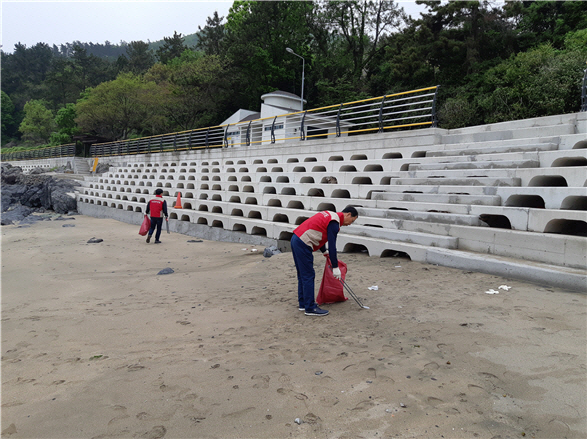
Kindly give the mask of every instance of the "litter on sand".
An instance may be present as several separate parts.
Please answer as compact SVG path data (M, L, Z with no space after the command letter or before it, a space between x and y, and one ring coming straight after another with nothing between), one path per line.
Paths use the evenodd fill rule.
M378 290L378 286L375 285L367 288L370 290L376 291Z
M499 294L499 291L498 291L491 289L485 292L487 294Z
M503 285L502 285L497 288L500 289L507 291L512 288L511 286Z

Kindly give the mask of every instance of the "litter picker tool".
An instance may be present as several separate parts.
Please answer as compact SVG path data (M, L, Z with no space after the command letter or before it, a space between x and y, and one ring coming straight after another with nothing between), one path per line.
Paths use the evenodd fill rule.
M366 309L371 309L367 306L363 305L363 304L359 298L353 291L350 287L344 280L340 279L340 281L349 294L360 307Z
M166 228L167 234L170 234L169 225L168 218L165 218Z

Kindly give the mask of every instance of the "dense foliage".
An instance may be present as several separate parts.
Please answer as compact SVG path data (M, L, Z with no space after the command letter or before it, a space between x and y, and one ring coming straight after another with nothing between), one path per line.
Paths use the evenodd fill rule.
M2 52L2 145L69 143L71 135L82 133L117 139L145 136L218 124L239 108L258 110L262 93L278 90L301 94L302 59L285 51L289 47L304 59L306 109L440 84L439 107L440 126L448 128L579 111L582 81L587 59L587 1L508 1L501 5L488 1L417 1L427 9L417 20L405 15L400 3L378 0L316 1L235 1L226 19L215 13L194 35L184 36L177 33L157 43L135 41L118 45L75 42L57 47L41 43L29 48L18 43L11 54Z

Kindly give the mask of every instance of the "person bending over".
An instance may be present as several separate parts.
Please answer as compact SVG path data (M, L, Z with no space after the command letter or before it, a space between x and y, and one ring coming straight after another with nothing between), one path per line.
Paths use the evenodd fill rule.
M321 211L305 221L294 230L291 240L291 248L297 273L299 310L304 310L306 316L326 316L330 311L319 308L316 303L314 295L315 281L315 272L313 264L313 252L319 249L326 254L326 243L328 243L328 251L335 278L341 280L341 272L338 266L336 243L337 236L341 226L351 225L358 217L358 212L354 207L348 206L341 212Z
M162 214L164 215L166 220L168 220L167 203L162 197L163 191L161 188L155 190L155 198L149 201L146 208L146 214L150 213L151 225L146 241L148 243L150 242L152 235L156 227L155 244L162 243L159 239L162 231L163 218Z

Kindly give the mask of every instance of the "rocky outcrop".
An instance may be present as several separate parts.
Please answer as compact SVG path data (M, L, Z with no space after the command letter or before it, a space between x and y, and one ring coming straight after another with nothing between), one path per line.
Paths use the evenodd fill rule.
M31 173L27 175L23 173L21 168L12 166L8 164L1 164L1 191L2 225L9 224L20 221L33 213L51 211L60 214L77 213L77 199L67 194L73 192L80 182L73 180L58 179L48 175Z

